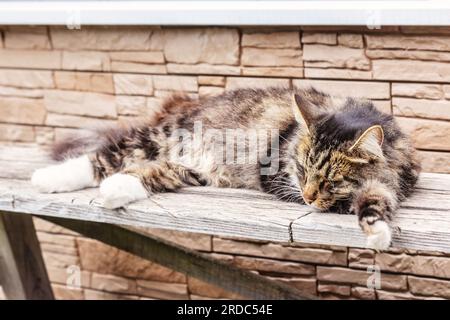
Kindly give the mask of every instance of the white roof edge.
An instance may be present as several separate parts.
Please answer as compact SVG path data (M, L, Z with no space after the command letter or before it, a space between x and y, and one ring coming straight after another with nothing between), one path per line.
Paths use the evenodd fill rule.
M338 1L333 1L107 1L0 1L0 25L356 25L369 26L398 25L432 25L441 26L450 25L450 3L445 1Z

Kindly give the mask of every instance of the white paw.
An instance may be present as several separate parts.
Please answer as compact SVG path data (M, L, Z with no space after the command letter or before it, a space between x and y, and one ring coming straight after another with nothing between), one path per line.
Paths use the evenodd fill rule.
M388 249L391 243L392 239L391 230L388 224L384 221L379 220L374 223L368 227L367 231L367 247L378 250L384 250Z
M102 205L107 208L112 209L122 207L128 203L142 199L146 199L148 196L146 189L143 186L139 178L126 174L117 173L105 179L100 185L100 192L104 200Z
M31 180L32 185L36 187L41 192L47 193L72 191L94 186L95 182L92 164L87 156L83 156L78 158L68 160L60 164L54 165L44 168L36 170L33 174Z

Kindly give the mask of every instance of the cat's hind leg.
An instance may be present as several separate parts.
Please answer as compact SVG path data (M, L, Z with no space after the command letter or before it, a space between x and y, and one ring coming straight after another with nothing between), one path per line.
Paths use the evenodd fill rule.
M100 192L103 198L103 205L107 208L114 209L138 200L144 199L154 193L174 191L184 186L198 186L206 183L199 174L185 167L165 161L150 161L127 168L118 173L111 175L101 182L100 187Z
M41 192L47 193L68 192L83 189L89 187L93 187L98 185L95 178L94 167L88 155L84 155L76 158L69 159L61 163L36 170L33 174L31 180L32 185L36 187Z

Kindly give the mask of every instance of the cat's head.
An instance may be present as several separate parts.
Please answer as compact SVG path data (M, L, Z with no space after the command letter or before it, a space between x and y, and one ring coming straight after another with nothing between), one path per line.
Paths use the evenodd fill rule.
M351 107L339 111L331 110L316 105L310 100L295 94L293 103L295 117L303 129L295 148L295 182L300 187L304 201L309 205L321 210L327 210L339 201L343 201L347 199L356 191L368 170L374 170L385 163L382 147L384 136L382 126L378 124L367 124L367 109L373 110L373 106L357 105L367 103L350 100Z

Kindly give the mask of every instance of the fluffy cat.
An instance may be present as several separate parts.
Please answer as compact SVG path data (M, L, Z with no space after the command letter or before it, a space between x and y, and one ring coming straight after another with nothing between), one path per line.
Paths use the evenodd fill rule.
M32 183L43 192L63 192L98 186L106 208L117 208L160 192L173 191L185 186L208 185L212 186L256 189L272 194L283 200L307 204L319 210L330 210L357 215L360 226L367 235L367 246L376 249L387 249L391 241L391 230L388 224L400 202L411 193L418 177L420 166L410 141L399 129L392 116L378 111L370 101L350 98L335 98L314 89L269 88L265 89L238 89L213 97L193 99L178 94L166 101L157 117L124 127L98 131L94 136L70 139L55 145L54 156L65 162L38 170L32 175ZM236 135L238 142L230 144L224 139L231 133ZM255 161L240 161L244 153ZM195 134L204 136L198 140Z

